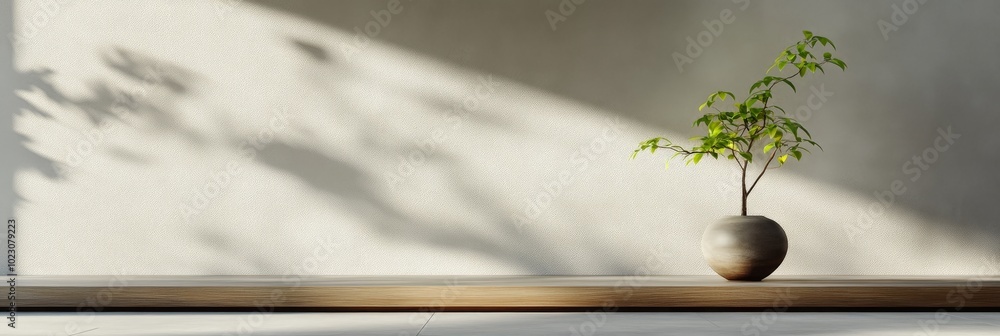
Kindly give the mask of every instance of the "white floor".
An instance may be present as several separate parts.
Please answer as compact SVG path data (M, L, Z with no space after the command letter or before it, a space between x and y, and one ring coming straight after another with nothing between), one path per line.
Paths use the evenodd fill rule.
M17 329L2 328L0 335L82 335L87 336L110 335L177 335L277 335L294 336L317 335L390 335L394 336L495 335L555 335L578 336L603 335L816 335L995 336L1000 335L1000 313L759 313L409 313L96 313L42 313L22 312L17 315Z

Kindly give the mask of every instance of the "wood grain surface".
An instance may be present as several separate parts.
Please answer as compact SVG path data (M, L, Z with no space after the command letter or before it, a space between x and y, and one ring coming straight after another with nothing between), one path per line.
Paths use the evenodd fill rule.
M773 277L761 282L729 282L713 276L660 276L638 277L612 276L495 276L334 277L314 276L297 278L235 276L181 277L120 276L112 277L80 276L34 277L18 277L17 302L18 308L36 308L57 310L155 308L295 310L299 309L379 311L500 311L647 308L839 308L940 308L953 310L1000 307L1000 277L901 278L843 277Z

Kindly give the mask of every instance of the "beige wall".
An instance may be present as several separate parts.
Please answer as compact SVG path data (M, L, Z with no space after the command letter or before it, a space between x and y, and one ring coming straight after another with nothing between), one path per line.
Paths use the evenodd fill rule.
M689 128L705 95L719 89L742 92L764 71L778 51L808 29L835 40L850 69L804 80L797 95L782 91L778 100L806 124L826 150L768 174L751 200L751 212L773 218L784 226L790 238L789 256L776 274L1000 274L1000 230L995 203L999 199L997 110L989 100L998 91L1000 4L990 1L926 2L906 17L896 14L897 30L881 33L879 20L892 24L894 9L906 1L586 1L569 11L568 1L408 1L281 1L19 1L4 4L4 35L16 35L14 51L2 46L14 65L0 81L12 118L4 118L4 169L13 192L3 199L20 223L22 274L639 274L712 274L699 255L700 234L711 221L739 210L735 164L715 161L663 171L663 156L626 160L639 140L661 135L683 140L698 133ZM731 21L680 69L674 60L712 21ZM937 157L918 177L912 156ZM961 136L946 146L935 138L948 127ZM900 192L886 208L876 205L893 184ZM561 8L566 18L551 25L545 12Z

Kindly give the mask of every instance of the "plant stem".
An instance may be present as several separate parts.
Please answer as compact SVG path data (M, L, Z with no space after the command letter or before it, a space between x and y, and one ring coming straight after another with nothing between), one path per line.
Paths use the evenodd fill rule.
M746 179L747 175L747 171L749 164L748 162L747 165L742 168L742 205L741 216L747 216L747 202L749 193L747 189Z
M741 165L742 173L742 204L741 215L747 217L748 197L765 172L777 153L778 149L775 148L768 160L763 169L753 182L749 189L747 187L747 172L749 168L749 161L745 165ZM761 128L756 132L749 133L751 139L747 146L747 152L751 151L757 136L759 133L764 131L767 125L768 118L765 115ZM796 76L798 74L793 74L787 77L784 77L780 80L776 80L769 84L766 91L772 90L775 85L783 80L787 80ZM769 99L762 100L764 112L768 107ZM744 126L743 130L749 131L750 125L744 121ZM824 64L828 62L823 62L819 64Z
M771 155L760 174L757 177L752 184L750 188L747 192L747 193L752 192L752 191L769 167L772 161L777 153L777 150L773 150Z

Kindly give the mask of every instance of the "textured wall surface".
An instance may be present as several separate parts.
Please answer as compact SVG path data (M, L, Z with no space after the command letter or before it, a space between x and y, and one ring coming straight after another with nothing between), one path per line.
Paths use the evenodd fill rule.
M699 252L701 232L712 220L739 213L738 171L732 162L703 161L697 168L677 163L664 172L662 155L627 159L639 141L658 135L684 140L699 133L690 127L705 96L719 89L743 93L782 49L808 29L835 40L849 70L804 78L797 93L777 92L778 101L808 127L825 149L766 175L750 201L751 211L781 222L790 238L789 256L775 274L901 275L1000 274L1000 231L997 202L1000 198L998 111L992 100L1000 88L1000 3L992 1L585 1L383 1L23 1L3 2L0 32L12 42L3 46L2 107L12 115L2 121L3 209L19 221L21 274L336 274L359 275L462 274L712 274Z

